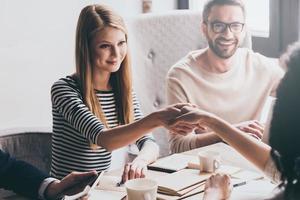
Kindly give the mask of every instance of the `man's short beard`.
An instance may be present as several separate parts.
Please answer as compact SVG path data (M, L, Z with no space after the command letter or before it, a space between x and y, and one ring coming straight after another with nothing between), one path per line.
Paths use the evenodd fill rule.
M233 56L238 48L238 45L234 46L236 47L234 48L228 53L224 54L223 51L222 51L217 47L218 46L211 41L213 40L208 39L208 43L209 47L215 54L216 55L219 57L223 59L227 59Z

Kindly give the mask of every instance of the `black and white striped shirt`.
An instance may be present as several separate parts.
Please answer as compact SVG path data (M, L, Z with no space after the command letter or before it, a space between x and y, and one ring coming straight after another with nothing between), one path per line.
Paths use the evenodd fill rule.
M73 171L78 171L83 172L93 170L101 171L109 168L111 161L111 153L104 148L100 147L96 149L90 149L90 142L97 144L97 138L104 126L98 118L90 112L88 108L83 102L83 98L81 94L77 83L72 77L68 76L55 82L51 90L52 103L53 125L52 148L52 152L51 175L56 178L60 179ZM115 100L113 91L95 91L107 121L109 128L116 127L118 123ZM134 92L133 94L134 116L135 120L142 118L142 114L140 110L140 106ZM146 140L153 140L152 134L145 135L136 141L136 144L140 150Z

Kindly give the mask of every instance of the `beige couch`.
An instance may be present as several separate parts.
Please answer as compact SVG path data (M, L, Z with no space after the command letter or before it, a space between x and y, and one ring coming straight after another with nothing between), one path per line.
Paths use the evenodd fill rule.
M183 10L179 10L163 14L144 14L128 21L128 26L130 34L129 37L133 63L133 69L134 87L139 97L143 110L145 114L149 113L166 105L165 88L165 76L169 68L178 60L192 50L205 47L206 43L200 31L200 27L201 17L199 12L195 12ZM49 172L51 153L51 129L43 129L35 128L33 129L21 129L5 131L0 132L0 148L11 153L18 158L30 162L46 172ZM167 132L161 128L153 132L161 150L161 155L165 155L169 154L169 147L168 143ZM125 162L124 155L125 151L118 151L112 159L119 160L115 167ZM243 45L251 48L251 39L248 35Z

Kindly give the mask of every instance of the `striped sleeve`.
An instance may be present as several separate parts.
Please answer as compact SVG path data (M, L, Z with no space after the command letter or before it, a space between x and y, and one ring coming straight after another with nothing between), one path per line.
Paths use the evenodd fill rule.
M83 102L82 98L79 92L76 88L75 82L71 83L67 82L62 79L54 83L51 89L51 96L52 104L53 108L57 110L64 118L67 121L84 137L95 144L97 144L97 137L104 126L99 120L88 108Z
M133 92L133 99L134 115L134 119L135 121L141 119L143 116L143 114L142 114L139 102L135 92ZM146 141L150 141L155 142L155 140L152 134L153 133L149 133L145 135L140 138L136 141L136 144L139 150L141 150L143 146Z

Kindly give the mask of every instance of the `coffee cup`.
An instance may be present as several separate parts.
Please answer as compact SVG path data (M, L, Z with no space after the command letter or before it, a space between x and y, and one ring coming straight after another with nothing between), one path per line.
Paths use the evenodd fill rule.
M220 166L220 162L221 158L220 153L212 151L207 151L205 152L199 152L198 155L199 160L200 164L200 172L205 172L214 173Z
M139 179L134 179L126 181L125 185L127 193L127 200L156 200L157 192L158 185L157 182L151 179L143 178L137 178Z

